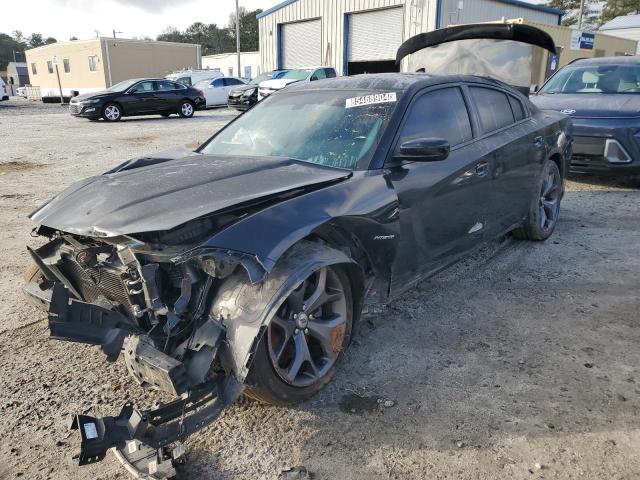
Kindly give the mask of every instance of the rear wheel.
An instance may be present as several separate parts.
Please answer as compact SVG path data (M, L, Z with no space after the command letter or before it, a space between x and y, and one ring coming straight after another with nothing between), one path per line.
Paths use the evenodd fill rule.
M112 103L108 103L103 109L102 115L103 119L107 121L114 122L121 120L122 114L121 108L119 105Z
M181 117L185 118L189 118L193 116L195 111L195 109L193 105L190 101L183 101L179 106L178 112Z
M353 298L348 276L340 265L329 265L314 272L291 292L273 316L259 344L249 379L248 396L267 403L283 405L307 400L328 383L335 374L337 366L350 341L353 321Z
M554 230L559 214L562 190L562 178L560 172L556 163L551 160L546 160L543 165L542 172L538 182L538 187L534 198L531 203L527 217L523 225L514 231L514 236L521 239L539 241L543 241L550 237Z

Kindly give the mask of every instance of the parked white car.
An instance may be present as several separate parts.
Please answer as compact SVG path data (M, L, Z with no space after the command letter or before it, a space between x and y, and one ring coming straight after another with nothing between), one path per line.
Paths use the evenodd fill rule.
M259 84L258 97L258 101L274 92L283 88L292 83L303 82L308 82L328 78L333 78L337 76L335 69L331 67L316 66L318 67L308 67L289 70L288 72L278 79L264 81Z
M16 95L19 96L26 98L27 96L26 90L26 86L23 86L16 88Z
M9 90L7 86L4 81L0 78L0 100L3 101L9 100Z
M198 82L193 87L202 91L206 100L206 106L209 107L227 105L228 95L231 89L240 85L246 84L246 81L242 79L234 77L224 77L211 80L205 80Z
M185 85L192 86L201 81L224 77L220 71L216 70L203 69L201 70L185 70L177 71L164 77L165 78Z

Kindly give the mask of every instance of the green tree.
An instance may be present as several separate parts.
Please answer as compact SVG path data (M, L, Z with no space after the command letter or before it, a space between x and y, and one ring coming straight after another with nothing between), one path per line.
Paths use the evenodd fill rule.
M604 23L618 16L640 13L640 0L607 0L602 13L601 22Z
M259 47L259 31L257 15L263 11L259 9L253 11L249 11L243 7L239 7L239 16L240 20L239 24L240 30L240 37L241 51L249 52L250 51L258 51ZM232 37L235 43L235 11L229 15L228 29L231 33Z
M7 64L14 60L14 50L16 53L15 57L17 61L24 61L24 54L25 44L21 42L16 41L15 36L11 36L0 32L0 70L2 71L6 70Z
M202 54L207 55L230 52L234 52L236 48L235 35L235 13L230 16L228 27L220 27L215 24L206 24L199 22L192 24L183 32L172 26L167 27L157 38L158 41L165 41L200 44L202 48ZM242 51L258 51L258 22L255 16L263 10L248 11L241 7L240 12L240 38Z
M44 44L46 45L54 43L57 43L57 39L56 39L53 37L48 37L44 40Z
M579 0L550 0L547 5L551 7L566 11L562 18L562 25L567 26L577 25L579 17L579 13L581 1ZM584 5L582 23L582 30L595 30L599 25L600 21L599 14L595 8L596 1L592 0L585 0Z

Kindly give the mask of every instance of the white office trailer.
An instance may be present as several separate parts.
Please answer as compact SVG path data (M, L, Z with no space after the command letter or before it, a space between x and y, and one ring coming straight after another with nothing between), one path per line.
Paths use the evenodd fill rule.
M320 65L332 66L342 75L396 71L395 52L402 42L414 35L455 24L494 21L501 18L523 18L528 21L546 24L559 25L563 11L518 0L287 0L258 15L259 27L261 63L264 70Z
M230 76L246 78L252 78L261 73L261 60L259 52L241 52L240 57L240 72L237 71L238 65L236 52L231 53L226 53L202 56L202 68L218 70L226 76Z

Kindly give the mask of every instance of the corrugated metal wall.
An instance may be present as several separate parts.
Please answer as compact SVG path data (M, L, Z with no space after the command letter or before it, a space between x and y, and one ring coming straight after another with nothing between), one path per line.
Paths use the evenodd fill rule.
M492 21L501 19L503 17L507 19L516 18L523 18L528 21L557 25L558 21L558 15L493 0L442 0L441 23L441 28L453 24L459 24ZM458 8L462 5L462 9Z
M404 26L403 41L418 33L435 29L436 11L436 0L298 0L259 19L261 63L265 71L276 68L278 60L278 24L286 23L313 18L322 18L322 60L326 65L335 67L338 72L343 72L344 54L345 43L344 38L345 15L352 12L364 11L396 6L404 6Z

